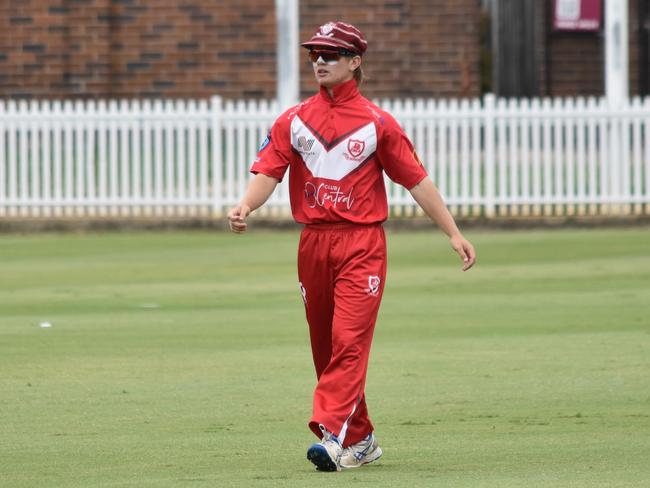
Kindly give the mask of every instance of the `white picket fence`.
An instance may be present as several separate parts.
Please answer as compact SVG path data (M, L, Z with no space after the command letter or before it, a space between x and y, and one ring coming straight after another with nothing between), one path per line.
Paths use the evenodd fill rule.
M219 216L239 200L251 175L247 171L279 110L273 101L224 102L217 96L208 101L30 102L0 101L0 218L59 217L138 217ZM488 96L481 100L384 100L377 102L401 123L454 214L467 216L582 215L650 213L650 99L633 99L624 107L610 109L604 99L503 100ZM411 215L418 212L408 191L388 181L389 200L393 214ZM289 202L286 178L265 207L267 215L287 215Z

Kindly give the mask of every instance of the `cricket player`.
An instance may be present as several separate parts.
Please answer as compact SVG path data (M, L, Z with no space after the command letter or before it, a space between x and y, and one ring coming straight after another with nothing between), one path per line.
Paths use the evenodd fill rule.
M286 111L275 122L250 169L254 176L240 203L228 212L230 228L235 233L245 232L248 214L264 204L289 169L290 202L294 219L305 226L301 233L298 255L299 288L304 302L317 381L313 399L313 414L308 426L321 441L309 447L307 457L320 471L335 471L362 466L379 458L382 452L375 437L364 394L370 347L386 278L386 240L382 224L387 218L387 200L383 173L406 188L429 217L449 236L451 246L461 257L463 271L470 269L476 261L474 248L462 235L433 183L428 177L410 141L393 117L362 96L359 91L363 76L361 65L368 41L354 25L338 21L321 25L311 39L301 45L308 51L320 92Z

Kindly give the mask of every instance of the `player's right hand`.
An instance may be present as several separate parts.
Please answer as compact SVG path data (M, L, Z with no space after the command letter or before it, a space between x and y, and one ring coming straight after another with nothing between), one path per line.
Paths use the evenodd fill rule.
M458 234L450 238L450 242L453 249L456 251L463 261L462 271L467 271L475 264L476 260L476 253L471 243L465 239L462 235Z
M242 204L232 208L228 213L228 218L231 231L235 233L242 233L246 230L247 226L245 219L247 218L251 211L249 206Z

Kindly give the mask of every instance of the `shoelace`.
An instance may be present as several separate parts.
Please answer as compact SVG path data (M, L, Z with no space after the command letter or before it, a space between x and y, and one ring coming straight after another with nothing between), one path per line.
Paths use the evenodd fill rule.
M323 435L323 439L321 439L325 442L331 441L336 443L340 445L340 443L337 437L332 433L325 428L324 425L320 424L319 427Z

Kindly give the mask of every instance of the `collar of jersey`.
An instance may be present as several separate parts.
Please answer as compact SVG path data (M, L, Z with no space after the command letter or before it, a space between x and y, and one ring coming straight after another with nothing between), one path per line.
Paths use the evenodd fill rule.
M356 81L353 79L346 82L336 85L332 89L333 93L333 97L330 96L326 88L322 86L320 88L320 97L326 102L333 105L337 105L345 103L356 97L359 93Z

